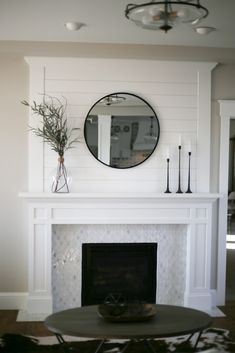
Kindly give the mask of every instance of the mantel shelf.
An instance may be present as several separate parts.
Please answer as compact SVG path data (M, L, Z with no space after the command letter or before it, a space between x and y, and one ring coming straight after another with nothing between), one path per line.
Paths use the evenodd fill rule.
M125 202L125 200L145 201L148 200L162 201L167 201L171 200L171 202L177 201L182 202L212 202L222 197L222 194L214 193L199 193L185 194L187 193L180 194L172 193L168 194L162 193L48 193L26 192L20 192L19 197L32 201L40 201L38 202L49 201L54 202L58 201L63 202L89 200L99 201L106 200L120 200Z

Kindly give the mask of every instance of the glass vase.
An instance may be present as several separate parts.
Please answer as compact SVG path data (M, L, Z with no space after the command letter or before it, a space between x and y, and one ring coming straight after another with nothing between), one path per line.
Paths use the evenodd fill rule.
M69 193L69 179L66 168L64 162L64 158L63 156L59 156L58 161L58 165L52 177L53 180L52 181L51 191L54 193Z

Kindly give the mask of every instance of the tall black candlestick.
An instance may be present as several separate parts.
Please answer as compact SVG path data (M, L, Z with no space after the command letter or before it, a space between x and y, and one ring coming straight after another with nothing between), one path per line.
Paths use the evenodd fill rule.
M190 188L190 174L191 160L191 152L188 152L189 163L188 166L188 187L186 193L192 193L191 189Z
M181 189L181 145L178 146L179 154L179 163L178 178L178 189L176 193L183 193Z
M165 193L171 193L171 191L169 189L169 165L170 159L168 158L166 159L167 163L167 187Z

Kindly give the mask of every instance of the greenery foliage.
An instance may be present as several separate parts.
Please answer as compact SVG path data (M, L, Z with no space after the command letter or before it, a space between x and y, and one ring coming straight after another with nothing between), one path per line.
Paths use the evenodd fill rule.
M30 130L40 137L46 142L50 145L51 149L58 153L60 157L63 156L65 151L70 148L72 148L74 143L79 142L78 137L74 138L72 137L75 128L68 128L66 114L67 102L64 104L57 98L49 96L43 96L43 102L38 104L34 100L32 104L24 100L20 103L31 108L32 112L41 118L41 126L37 127L30 127Z

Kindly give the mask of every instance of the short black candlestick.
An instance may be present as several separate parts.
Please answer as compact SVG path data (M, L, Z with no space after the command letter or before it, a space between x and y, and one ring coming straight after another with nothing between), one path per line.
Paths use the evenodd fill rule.
M167 187L165 193L171 193L171 191L169 189L169 165L170 159L168 158L166 159L167 163Z
M179 164L178 179L178 189L176 193L183 193L181 189L181 147L179 144L178 148L179 152Z
M188 187L186 193L192 193L191 189L190 188L190 174L191 160L191 152L188 152L189 163L188 166Z

